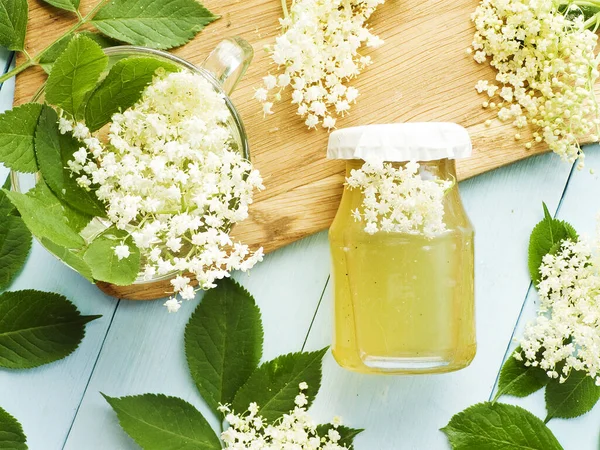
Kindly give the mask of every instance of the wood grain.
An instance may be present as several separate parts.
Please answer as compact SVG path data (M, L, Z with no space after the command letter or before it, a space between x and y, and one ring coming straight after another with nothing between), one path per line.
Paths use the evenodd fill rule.
M510 125L496 121L488 128L483 123L495 113L481 107L482 98L473 87L479 79L493 79L494 73L487 64L477 65L466 52L474 32L469 17L479 0L432 1L414 0L390 0L373 15L372 29L386 41L384 47L368 52L375 63L352 83L361 91L358 103L345 118L338 121L340 127L377 123L416 121L452 121L467 127L474 141L474 156L458 164L459 179L464 179L544 151L541 145L528 150L513 138L515 132ZM329 226L337 209L342 189L343 162L325 160L328 132L321 130L308 130L296 114L287 92L275 109L275 114L264 119L260 104L251 98L255 88L261 84L261 78L274 68L263 50L264 45L272 43L278 32L278 19L281 14L280 0L204 0L205 5L223 18L208 27L191 43L173 52L198 65L222 38L235 35L245 38L253 45L256 55L247 75L232 96L247 127L253 162L263 175L267 189L256 197L249 219L234 229L234 236L255 247L262 246L269 252ZM30 18L27 42L29 53L35 55L73 23L72 15L48 6L39 0L30 0ZM26 102L44 82L44 73L37 67L18 76L15 104ZM88 10L96 1L82 0L83 10ZM151 289L153 297L165 289Z

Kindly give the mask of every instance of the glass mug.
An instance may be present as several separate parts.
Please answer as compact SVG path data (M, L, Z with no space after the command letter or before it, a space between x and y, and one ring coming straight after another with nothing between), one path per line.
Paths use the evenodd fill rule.
M336 361L343 367L356 372L394 374L411 374L448 372L464 368L473 360L476 350L474 300L474 231L461 202L458 186L456 182L446 193L443 202L446 231L431 238L422 235L391 232L378 232L372 235L364 231L364 222L356 222L351 213L362 205L363 197L361 190L345 187L340 205L329 232L334 290L334 335L332 349ZM447 158L419 162L421 176L429 177L434 176L444 180L456 180L455 160ZM346 177L350 177L352 169L360 169L365 161L349 158L346 162ZM406 164L395 161L394 165Z
M245 158L250 159L249 147L246 132L241 117L228 96L235 88L237 84L244 75L253 58L253 50L251 45L242 38L236 37L222 40L199 67L170 53L142 47L130 46L120 46L103 49L108 58L108 66L102 78L107 75L111 67L118 61L126 58L138 56L155 58L200 75L210 82L217 92L222 93L230 113L227 124L230 129L237 148ZM111 295L131 299L149 299L165 297L166 289L170 288L169 280L173 278L176 272L161 275L157 275L148 281L141 274L131 287L118 287L102 282L97 283L100 288ZM25 174L12 171L11 176L12 188L19 192L26 192L35 186L38 174ZM100 234L110 226L110 222L96 217L92 222L93 226L88 226L86 230L94 229L93 233L85 238L91 240ZM44 102L44 85L34 96L32 102ZM42 244L50 253L54 253L50 244Z

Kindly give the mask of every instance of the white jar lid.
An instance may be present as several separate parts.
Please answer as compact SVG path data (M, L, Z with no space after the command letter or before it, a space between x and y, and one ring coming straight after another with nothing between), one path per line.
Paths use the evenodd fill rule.
M429 161L443 159L459 159L471 156L472 150L472 144L467 130L458 124L447 122L422 122L420 123L404 123L369 125L336 130L330 134L327 155L328 159L365 159L375 157L381 160L390 162L417 161Z

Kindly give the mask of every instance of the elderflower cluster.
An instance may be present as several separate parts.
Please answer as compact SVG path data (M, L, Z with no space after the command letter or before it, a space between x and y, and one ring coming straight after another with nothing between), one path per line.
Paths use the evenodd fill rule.
M533 138L535 142L545 142L550 149L570 163L578 159L583 167L583 153L577 139L590 134L594 140L598 140L599 111L594 92L594 85L599 73L597 69L599 58L594 54L598 36L588 29L581 12L576 5L567 6L568 11L559 10L564 1L548 0L482 0L472 17L476 30L473 42L474 58L479 64L488 61L497 71L495 82L480 80L476 86L477 91L490 98L483 102L483 107L498 108L497 117L502 121L511 121L518 130L529 124L534 128ZM527 142L524 147L531 148L533 142ZM515 139L522 138L517 131Z
M119 229L128 231L143 257L143 275L146 280L173 273L180 274L171 281L175 293L183 299L192 299L196 295L191 279L185 273L192 273L202 289L214 288L215 280L224 278L233 270L246 271L262 258L262 248L253 254L247 246L232 240L228 234L233 224L246 220L254 189L263 189L261 176L240 153L227 124L230 114L224 98L200 75L183 71L166 75L157 74L138 102L126 111L113 115L106 145L90 134L85 125L61 117L59 125L62 133L70 132L85 144L67 164L82 187L94 188L97 196L105 205L108 219ZM113 249L119 259L128 257L130 252L127 244L122 242ZM177 311L181 304L176 295L165 303L170 312Z
M544 369L550 378L559 378L561 382L565 381L571 370L584 371L600 385L600 265L591 245L585 240L572 241L565 240L556 254L549 254L544 257L540 270L542 278L538 286L540 301L540 312L536 320L527 325L521 342L522 352L515 354L517 359L524 360L526 364Z
M361 169L354 169L346 180L347 187L351 189L360 189L363 195L362 211L358 208L352 212L356 221L365 222L365 232L373 234L379 231L415 234L422 234L429 238L445 231L446 227L443 218L444 212L443 199L446 191L452 187L454 181L442 180L430 174L420 174L420 165L413 161L406 163L404 167L395 168L391 163L386 163L376 160L370 160L365 162Z
M358 51L363 45L374 48L382 45L383 40L371 33L365 24L378 5L383 4L385 0L296 0L285 18L279 20L284 33L277 37L275 45L269 49L273 61L282 72L277 76L270 74L264 78L264 86L256 90L255 98L263 104L265 114L271 114L273 102L281 99L281 92L288 87L292 89L292 103L298 105L298 114L304 119L307 128L314 128L321 123L324 128L330 129L334 128L337 120L334 116L342 116L348 112L352 103L356 101L359 93L356 88L346 86L349 80L359 75L362 70L372 63L370 56L361 56Z
M309 401L303 391L309 388L305 382L299 384L300 392L295 399L296 407L289 414L285 414L281 419L271 424L259 415L259 409L257 403L251 403L247 411L242 414L237 414L225 405L219 407L220 411L226 414L225 419L230 425L228 429L222 433L221 437L227 449L238 450L337 450L348 449L339 443L341 436L337 429L341 424L341 420L337 417L325 436L318 436L317 425L310 416L305 407Z

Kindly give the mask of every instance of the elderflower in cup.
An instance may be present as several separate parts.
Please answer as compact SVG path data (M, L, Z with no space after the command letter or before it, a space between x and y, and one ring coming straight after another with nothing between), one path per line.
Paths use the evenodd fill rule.
M471 143L467 130L453 123L409 123L405 124L374 125L337 130L329 137L328 158L346 160L346 182L340 206L329 233L333 267L335 322L333 355L343 368L366 373L409 374L448 372L467 367L476 353L474 305L474 231L463 208L456 181L455 159L471 156Z

